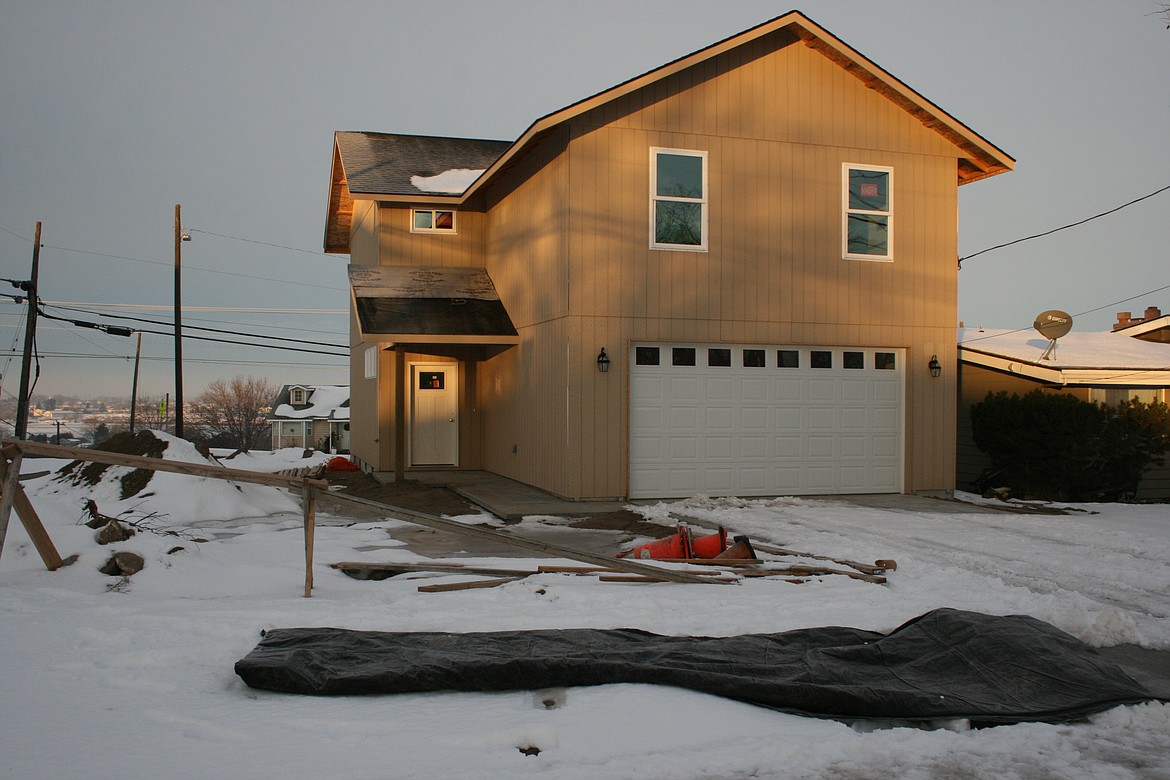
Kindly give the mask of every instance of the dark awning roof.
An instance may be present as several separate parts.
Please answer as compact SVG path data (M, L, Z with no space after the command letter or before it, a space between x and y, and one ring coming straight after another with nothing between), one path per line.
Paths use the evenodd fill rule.
M510 345L519 343L519 336L486 271L481 268L406 267L350 265L348 269L354 308L364 342L390 342L412 344Z

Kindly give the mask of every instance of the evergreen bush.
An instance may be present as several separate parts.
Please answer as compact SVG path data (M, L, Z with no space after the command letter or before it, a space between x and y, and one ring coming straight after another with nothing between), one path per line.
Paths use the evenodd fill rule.
M984 486L1007 486L1017 495L1063 501L1119 501L1134 495L1143 472L1150 465L1163 463L1170 441L1170 407L1161 403L1146 404L1135 400L1111 406L1083 401L1072 396L1035 390L1024 396L999 392L970 408L974 443L992 459L992 470L980 479Z

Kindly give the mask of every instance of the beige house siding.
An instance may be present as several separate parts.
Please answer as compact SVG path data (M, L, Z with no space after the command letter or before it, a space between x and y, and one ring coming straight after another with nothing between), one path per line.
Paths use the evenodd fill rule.
M780 29L610 100L583 100L583 109L557 124L542 128L458 212L458 236L410 234L408 204L354 203L351 249L354 263L485 267L521 337L518 346L481 354L472 349L449 353L462 362L461 467L481 467L574 499L623 497L629 493L630 345L642 341L887 347L905 349L905 491L945 491L954 487L956 419L957 182L962 150L863 81L865 69L849 70ZM709 173L708 252L664 251L649 248L651 147L705 151ZM893 261L842 260L842 167L846 163L893 168ZM361 377L362 361L355 359L351 388L355 419L380 420L375 430L352 430L351 447L371 468L393 470L395 353L383 350L376 382ZM596 355L603 346L613 362L608 375L596 371ZM945 368L940 379L931 378L926 365L934 354Z
M359 462L367 464L376 469L381 468L384 456L380 440L381 427L394 424L392 418L381 417L379 383L386 370L384 357L379 358L378 379L365 379L365 351L369 346L362 344L355 309L350 305L350 390L351 418L350 447L352 456ZM350 263L362 265L376 265L379 261L377 236L378 232L378 209L375 203L368 201L354 201L350 242Z
M953 487L955 371L932 380L925 364L936 353L945 366L955 366L956 148L802 43L726 72L740 58L728 55L574 119L565 155L548 161L538 153L524 163L523 182L489 211L488 269L525 342L482 366L488 392L515 370L515 384L535 390L524 398L505 392L486 415L484 467L561 494L591 497L623 496L628 492L629 344L641 340L880 346L907 348L906 489L945 490ZM704 253L649 249L649 171L651 146L707 151L710 177L710 250ZM842 163L885 165L894 168L894 261L890 263L841 260ZM595 357L604 346L614 362L609 375L596 372ZM557 328L545 320L560 317L572 320ZM534 371L556 378L544 384ZM572 203L567 216L557 208Z

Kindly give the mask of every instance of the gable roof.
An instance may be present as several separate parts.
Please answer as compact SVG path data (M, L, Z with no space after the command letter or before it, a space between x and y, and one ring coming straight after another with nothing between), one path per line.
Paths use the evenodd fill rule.
M785 30L918 119L925 126L946 138L967 155L959 159L957 173L959 185L1014 169L1014 159L980 135L798 11L792 11L661 66L538 119L514 142L476 142L483 144L502 144L484 171L461 195L441 197L439 202L463 203L554 127L591 110L778 31ZM364 165L352 161L342 152L341 141L336 137L325 245L326 252L346 252L353 197L383 200L429 201L415 187L406 192L353 189L347 177L362 177L364 186L374 186L373 179L366 178L366 170L395 165L392 161L369 158ZM471 160L450 160L449 168L478 168ZM393 151L391 146L369 144L364 149L371 153ZM432 139L439 146L441 141L459 142L467 139ZM377 134L343 134L369 136ZM454 144L446 149L456 151Z
M1116 332L1074 332L1060 338L1051 359L1041 359L1050 342L1031 329L1017 330L984 330L960 329L959 334L959 362L1020 376L1050 385L1093 387L1170 387L1170 345L1144 341Z
M348 385L316 385L295 384L281 386L268 420L302 420L313 419L350 420L349 407L350 390ZM306 404L294 406L290 404L290 391L296 387L308 391Z

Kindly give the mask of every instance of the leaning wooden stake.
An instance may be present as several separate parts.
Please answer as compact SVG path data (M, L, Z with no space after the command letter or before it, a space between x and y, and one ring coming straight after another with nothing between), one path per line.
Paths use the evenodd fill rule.
M302 492L304 519L305 551L306 564L304 597L309 598L313 587L313 567L315 536L315 492L313 486L306 481L302 486Z
M48 570L53 571L64 565L61 557L44 526L19 482L21 455L20 451L10 454L7 448L0 458L0 480L3 484L3 494L0 498L0 551L1 553L12 509L16 511L31 540L36 548Z

